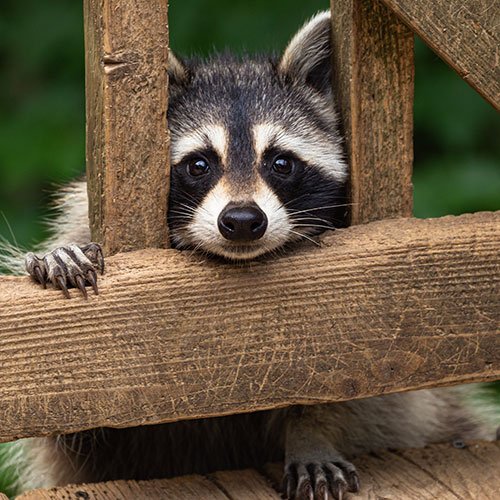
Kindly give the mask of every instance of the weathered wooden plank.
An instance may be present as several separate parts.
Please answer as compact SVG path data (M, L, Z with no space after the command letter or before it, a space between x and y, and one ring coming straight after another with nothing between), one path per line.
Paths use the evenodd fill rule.
M167 107L167 71L168 45L167 0L84 0L86 55L87 173L90 203L90 221L93 240L103 243L107 254L149 247L166 247L168 242L166 220L169 162L166 115Z
M411 449L400 451L383 451L353 459L359 473L362 490L352 497L361 500L385 499L390 500L451 500L466 499L497 500L500 489L500 478L498 474L498 465L500 461L500 442L472 442L464 449L456 449L449 444L438 444L419 449ZM277 488L280 484L283 472L282 464L270 464L264 469ZM471 454L479 459L471 461Z
M499 28L500 20L500 9L497 0L449 0L445 1L425 0L381 0L392 10L468 83L496 108L500 109L500 80L499 76L500 42Z
M385 499L390 500L447 500L468 499L497 500L500 489L498 466L500 462L500 447L499 443L475 442L465 449L455 449L447 444L435 445L420 449L397 451L385 451L353 459L361 478L361 491L354 497L359 500ZM280 499L279 494L268 485L266 479L257 472L252 470L218 472L208 478L200 476L187 476L171 479L147 481L118 481L95 484L74 485L46 490L35 490L21 495L18 500L64 500L73 499L100 500L131 500L140 499L169 500L184 499L188 500L207 499ZM281 484L283 464L271 464L265 469L278 489Z
M73 485L46 490L38 489L19 496L18 500L66 500L70 499L81 500L195 500L203 499L212 500L228 500L228 496L216 485L205 477L194 475L165 480L135 481L126 481L122 480L91 484Z
M413 54L413 34L396 16L377 0L331 0L333 43L333 77L339 111L345 131L347 151L351 170L351 224L357 224L374 220L402 216L411 216L413 203L412 193L413 133L413 85L414 77Z
M237 500L241 499L250 500L280 500L280 495L270 485L267 479L254 470L241 470L237 471L221 471L207 477L197 475L177 477L172 479L144 481L113 481L101 483L73 485L46 490L42 489L37 489L19 496L19 500L65 500L72 499L99 500L133 500L137 499L166 500L197 500L201 499L220 500Z
M415 450L402 450L398 453L406 461L420 468L436 483L443 484L454 494L453 498L485 499L493 499L498 498L500 490L500 479L498 473L500 465L500 443L478 443L462 449L450 447L443 453L444 447L432 447ZM435 498L442 498L440 495Z
M376 495L383 490L385 499L412 499L416 500L427 499L454 500L460 499L446 485L441 483L418 466L394 453L386 451L381 451L375 455L363 457L357 463L360 479L364 485L361 497L366 499L381 498Z
M251 500L278 500L282 497L272 488L268 480L256 471L249 469L250 470L232 471L223 471L217 472L210 476L213 481L223 490L230 499L236 500L240 499Z
M500 255L500 212L425 220L405 219L382 221L341 230L325 237L320 248L305 248L280 259L241 266L214 262L173 250L147 250L108 258L108 271L100 283L101 294L85 301L73 290L73 300L65 300L59 291L42 289L23 277L4 277L0 281L0 440L109 426L120 427L265 409L293 404L308 404L357 398L404 390L469 381L500 378Z

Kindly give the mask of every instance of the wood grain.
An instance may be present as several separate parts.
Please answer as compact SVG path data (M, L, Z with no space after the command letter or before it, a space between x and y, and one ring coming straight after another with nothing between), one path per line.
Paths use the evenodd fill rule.
M41 289L25 277L3 277L0 287L0 441L106 426L121 427L259 410L290 405L354 399L405 390L470 381L500 378L500 255L500 212L424 220L410 219L388 220L349 228L324 237L320 248L302 248L281 259L239 266L201 259L182 251L152 249L108 258L108 272L100 281L101 294L84 301L74 289L72 301L64 299L59 291Z
M151 500L158 500L162 499L169 500L228 500L228 496L213 482L203 476L185 476L166 480L134 481L118 481L78 485L71 485L47 490L37 489L19 496L18 500Z
M499 70L500 48L500 8L497 0L449 0L445 1L423 0L381 0L392 10L468 83L496 108L500 109L500 74Z
M348 497L359 500L383 499L388 500L450 500L467 499L496 500L500 489L498 466L500 462L500 443L474 442L465 449L456 449L446 444L435 445L424 448L400 451L385 451L356 458L354 462L360 474L361 492ZM188 476L172 479L148 481L119 481L88 485L75 485L47 490L35 490L20 496L18 500L106 500L154 499L159 500L234 499L280 499L279 494L269 486L268 480L255 470L217 472L207 478L200 476ZM264 469L276 487L281 484L283 464L271 464Z
M216 483L226 494L230 499L261 500L278 500L282 497L272 488L269 481L256 471L251 469L239 471L221 471L210 475L210 479Z
M167 207L169 163L167 122L167 71L168 45L167 0L84 0L86 56L87 174L90 206L90 222L93 240L102 243L107 254L149 247L166 247L168 241L166 218Z
M465 449L457 449L449 444L437 444L418 449L410 449L399 451L381 451L353 459L353 463L358 469L361 485L361 490L358 494L347 497L359 500L373 500L377 499L392 500L453 500L466 499L497 500L500 489L500 478L498 474L498 465L500 461L500 442L470 442ZM282 464L270 464L265 467L265 472L277 489L281 483L283 469Z
M398 453L405 460L425 471L436 483L445 484L458 498L481 499L498 498L500 490L500 479L498 475L498 469L500 465L500 444L496 442L491 444L485 443L475 444L464 449L448 448L446 455L441 452L442 448L432 447L416 450L402 450ZM496 464L496 472L494 467L488 467Z
M351 224L357 224L385 218L411 216L413 204L412 191L413 135L413 89L414 75L413 52L413 33L392 13L377 0L331 0L333 43L333 77L337 101L344 129L351 174Z

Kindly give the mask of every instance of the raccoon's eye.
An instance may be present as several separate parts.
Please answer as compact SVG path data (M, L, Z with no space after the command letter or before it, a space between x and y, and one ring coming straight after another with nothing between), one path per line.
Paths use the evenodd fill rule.
M197 158L190 161L187 166L187 171L190 176L194 177L198 177L208 173L210 171L210 167L208 163L205 159L201 158Z
M295 162L291 157L281 155L276 157L273 161L272 168L273 171L281 175L287 175L291 174L294 168Z

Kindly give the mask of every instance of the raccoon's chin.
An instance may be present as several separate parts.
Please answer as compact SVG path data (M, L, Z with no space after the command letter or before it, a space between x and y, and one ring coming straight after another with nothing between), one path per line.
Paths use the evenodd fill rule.
M251 260L266 254L276 249L277 248L269 248L263 245L248 244L250 245L219 245L211 247L208 251L213 254L226 259L234 261L238 261Z
M229 260L234 261L244 261L254 259L283 247L286 241L281 241L282 238L274 238L270 241L266 239L261 240L244 244L238 244L226 241L216 235L206 234L204 239L196 238L188 232L177 229L171 230L171 243L174 248L181 250L193 250Z

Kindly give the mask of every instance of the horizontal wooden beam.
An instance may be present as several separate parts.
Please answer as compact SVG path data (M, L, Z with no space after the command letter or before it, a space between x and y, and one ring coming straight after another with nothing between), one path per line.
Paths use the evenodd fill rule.
M468 83L496 108L500 109L499 49L500 39L498 26L500 18L497 0L448 0L444 1L426 0L382 0L385 5L391 9L411 28Z
M26 277L4 277L0 281L0 441L105 426L121 427L274 408L297 403L304 404L351 399L418 388L500 378L500 212L428 220L402 219L382 221L341 230L324 237L320 247L301 248L283 258L238 266L197 257L189 252L154 249L109 257L107 274L100 281L101 294L85 300L74 290L69 301L58 291L41 289Z

